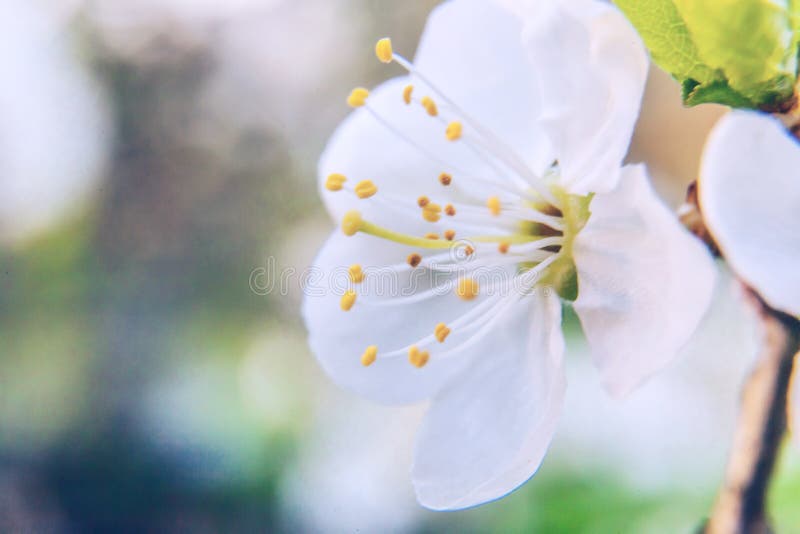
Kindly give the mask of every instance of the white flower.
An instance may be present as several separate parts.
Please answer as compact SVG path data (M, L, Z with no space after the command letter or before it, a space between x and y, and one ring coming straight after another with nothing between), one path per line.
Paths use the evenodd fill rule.
M735 111L722 118L711 133L704 152L699 191L704 219L726 259L735 271L773 307L794 315L800 315L800 189L800 145L776 119L755 112Z
M637 34L611 5L591 0L515 4L511 11L484 0L455 0L438 7L429 18L414 64L393 53L389 39L377 43L378 58L405 66L410 75L388 81L371 93L357 88L347 100L358 109L337 129L320 161L321 189L327 208L343 227L330 238L315 262L324 275L313 274L304 308L310 343L322 366L338 384L385 404L432 401L418 436L412 475L419 502L432 509L458 509L497 499L525 482L539 467L557 424L565 390L560 298L572 300L605 382L612 393L623 394L666 363L691 334L709 303L714 271L705 249L684 231L652 191L642 166L621 166L636 119L648 64ZM350 288L334 291L331 273L349 273Z

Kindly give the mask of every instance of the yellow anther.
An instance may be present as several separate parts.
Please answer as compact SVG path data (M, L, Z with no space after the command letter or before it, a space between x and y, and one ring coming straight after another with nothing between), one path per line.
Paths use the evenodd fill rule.
M441 173L439 176L439 180L442 185L444 186L448 186L450 185L452 181L452 177L450 174L446 173Z
M344 215L341 226L343 233L348 236L354 236L361 228L363 221L360 212L356 210L350 210Z
M345 175L334 173L328 176L326 180L325 185L326 189L330 191L337 191L341 190L346 179Z
M364 282L365 275L360 264L354 264L349 267L348 271L349 277L352 283L358 284Z
M429 222L437 222L441 217L441 213L442 209L440 205L431 202L425 205L422 210L422 214L424 219Z
M510 243L506 242L501 242L498 246L498 250L501 254L505 254L509 251L510 245Z
M425 236L426 239L437 240L439 239L439 235L435 233L429 233L425 234Z
M421 99L421 104L425 109L430 116L434 117L438 115L438 109L433 99L428 96L426 96Z
M377 193L378 189L372 181L368 180L362 180L356 185L354 189L357 196L361 199L365 199L370 197Z
M412 268L416 268L421 262L422 261L422 257L420 254L416 253L411 253L407 258L407 262Z
M412 99L413 89L414 89L413 85L409 84L404 87L403 92L403 100L407 105L411 103Z
M446 240L451 241L455 238L456 233L454 230L450 229L444 232L444 236Z
M430 356L428 351L420 351L416 346L412 346L408 352L409 362L414 366L418 368L422 368L426 365L428 361Z
M449 216L453 216L456 214L456 210L452 204L447 204L444 208L444 210L445 214Z
M376 361L378 349L376 345L372 345L367 347L365 351L361 357L361 361L362 365L366 367L372 365Z
M383 38L378 40L375 46L375 51L376 55L381 62L386 63L391 63L393 56L393 52L391 40L390 38Z
M430 203L430 199L425 196L421 196L417 199L417 203L420 208L423 208Z
M443 343L451 331L444 323L438 323L434 330L434 334L437 340L441 343Z
M464 254L467 256L471 256L475 251L475 250L472 246L468 245L464 247Z
M347 290L341 298L340 302L340 306L343 311L348 311L352 308L355 303L356 299L356 294L354 290Z
M457 121L452 121L447 125L445 133L447 140L451 141L455 141L461 138L463 128L461 123Z
M501 211L501 204L500 199L496 196L492 196L487 199L486 204L491 214L495 216L499 215Z
M347 104L354 108L364 106L369 95L369 91L366 89L361 87L357 87L351 91L347 99Z
M479 290L479 286L477 281L471 278L460 278L456 290L457 296L466 301L472 300L478 296Z

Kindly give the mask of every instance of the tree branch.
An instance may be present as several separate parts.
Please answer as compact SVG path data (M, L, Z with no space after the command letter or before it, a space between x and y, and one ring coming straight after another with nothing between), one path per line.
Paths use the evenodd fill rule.
M758 308L762 338L762 348L754 368L744 385L739 416L726 472L726 478L718 496L706 529L706 534L745 534L770 532L765 503L771 477L786 426L786 411L790 380L795 356L800 350L800 323L797 319L769 307L753 292L753 300Z

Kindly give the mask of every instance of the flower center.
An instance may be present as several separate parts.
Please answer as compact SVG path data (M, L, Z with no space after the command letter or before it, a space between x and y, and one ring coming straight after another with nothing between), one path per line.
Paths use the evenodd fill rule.
M424 195L414 199L382 192L372 180L362 179L351 186L346 176L336 173L328 176L324 187L330 192L346 192L376 208L397 213L401 218L420 218L431 226L431 232L415 235L382 226L365 218L360 210L352 209L343 216L341 228L345 235L368 234L409 248L405 261L382 269L398 273L421 268L442 275L429 288L406 295L397 295L381 298L359 295L358 286L370 276L359 264L352 265L349 271L351 286L341 298L340 308L347 313L356 306L376 307L418 303L452 291L461 301L477 301L451 323L437 322L430 334L403 347L383 352L375 345L369 345L360 359L366 367L384 359L406 356L411 364L420 369L432 360L445 358L463 351L478 342L515 303L542 287L552 287L565 300L577 299L577 274L572 256L575 237L588 221L591 196L571 195L558 185L558 164L553 165L544 177L537 176L512 149L461 109L405 59L393 53L390 39L381 39L376 46L376 54L381 61L398 63L430 90L432 94L416 99L414 84L405 85L398 97L407 105L417 102L422 111L443 126L443 136L447 141L462 144L492 171L478 176L449 164L397 128L370 105L368 89L355 88L347 99L350 106L364 109L392 133L416 149L425 157L443 167L437 181L444 188L457 188L460 194L447 196L466 200L442 204ZM502 268L501 272L514 274L483 280L477 275L486 268ZM432 347L455 338L449 350L431 352ZM493 193L481 200L472 191L477 186Z

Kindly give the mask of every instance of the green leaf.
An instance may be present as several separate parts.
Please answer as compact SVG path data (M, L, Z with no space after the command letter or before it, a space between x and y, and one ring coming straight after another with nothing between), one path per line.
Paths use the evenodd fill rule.
M682 85L685 105L713 102L741 108L777 108L792 99L798 68L798 42L800 38L800 0L616 0L617 4L637 29L650 51L654 62L674 76Z
M691 34L672 0L616 0L616 4L622 10L639 33L650 51L653 60L662 68L680 80L692 79L702 84L713 81L718 76L711 68L704 64Z

